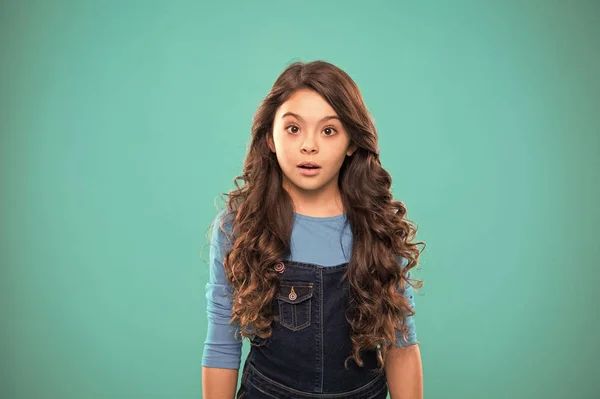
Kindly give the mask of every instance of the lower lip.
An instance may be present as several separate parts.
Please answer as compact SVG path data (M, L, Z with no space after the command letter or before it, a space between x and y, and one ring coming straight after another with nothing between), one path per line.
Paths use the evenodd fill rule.
M298 167L299 170L301 174L308 176L313 176L319 173L319 172L321 168L310 168L312 169Z

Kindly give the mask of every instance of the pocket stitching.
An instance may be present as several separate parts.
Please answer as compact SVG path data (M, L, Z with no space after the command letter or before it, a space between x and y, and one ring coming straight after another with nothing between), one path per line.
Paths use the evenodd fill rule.
M292 331L298 331L307 328L311 323L311 313L313 290L313 285L311 284L292 282L281 285L298 287L309 288L309 292L300 297L301 300L296 300L292 303L283 295L279 293L277 295L277 299L279 307L279 323L284 327ZM298 325L297 315L300 308L302 312L306 308L307 320L303 324ZM292 322L286 322L283 316L284 312L283 311L285 305L291 306L290 307Z
M283 301L279 301L279 310L280 312L279 323L286 328L292 331L298 331L303 329L307 327L311 324L311 305L312 299L310 299L299 303L307 307L307 321L301 325L296 327L294 324L297 324L297 318L295 319L293 324L285 322L284 318L282 317L283 313L283 306L288 305L292 307L292 312L297 310L293 308L300 305L296 304L291 304Z
M287 282L284 284L280 284L280 291L276 293L276 298L281 301L292 304L293 305L301 303L307 300L313 296L313 284L304 284L300 283L300 284L293 282ZM300 296L293 301L289 299L287 295L281 293L281 287L309 288L308 292Z

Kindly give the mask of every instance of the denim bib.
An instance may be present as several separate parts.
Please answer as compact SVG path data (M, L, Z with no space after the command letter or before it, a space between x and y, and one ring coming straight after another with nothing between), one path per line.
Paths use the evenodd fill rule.
M271 336L265 339L258 337L253 338L251 348L243 367L241 386L236 395L237 399L309 398L386 399L388 391L385 373L377 370L377 350L360 352L364 367L358 366L353 359L348 360L348 369L344 365L344 360L353 353L350 337L351 327L345 316L348 303L348 282L341 279L348 267L348 262L335 266L327 266L286 260L273 266L280 276L280 289L272 303L274 314Z

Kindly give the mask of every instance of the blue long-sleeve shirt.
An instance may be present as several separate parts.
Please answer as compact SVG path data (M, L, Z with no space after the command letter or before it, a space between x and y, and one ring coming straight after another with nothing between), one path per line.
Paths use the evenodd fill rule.
M231 244L219 229L219 224L226 211L222 209L215 218L210 246L210 276L205 288L207 305L208 328L204 347L202 365L208 367L239 369L241 361L242 344L234 338L235 325L230 325L232 300L224 295L231 294L232 290L226 279L223 261L225 253L231 248ZM287 260L330 266L338 265L349 261L352 248L352 233L345 214L329 217L314 217L294 213L294 222L291 238L291 253ZM410 330L405 341L397 330L395 346L407 346L417 343L416 329L413 316L407 316L406 323ZM414 289L407 284L404 294L414 309ZM231 219L223 225L226 232L231 233ZM402 258L402 267L406 266L408 259Z

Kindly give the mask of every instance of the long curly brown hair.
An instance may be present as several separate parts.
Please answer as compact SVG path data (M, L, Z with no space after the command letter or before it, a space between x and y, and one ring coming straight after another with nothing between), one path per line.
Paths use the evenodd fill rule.
M417 290L424 284L421 280L410 278L409 271L417 265L420 252L417 246L423 242L413 242L417 229L406 217L407 210L403 202L394 200L390 190L392 180L390 175L382 166L379 158L378 137L372 118L354 81L342 69L321 60L307 63L295 62L288 66L277 79L269 93L260 105L254 116L249 147L243 166L242 175L234 178L235 189L225 194L227 211L218 228L227 236L231 245L223 260L227 280L231 284L233 305L230 323L239 325L238 333L244 338L270 337L273 314L271 303L279 288L278 273L272 268L288 254L294 217L294 207L291 197L282 186L282 172L275 154L268 148L267 137L271 137L276 110L298 89L310 89L320 94L336 112L357 149L341 166L338 183L344 209L353 234L352 254L344 277L349 283L349 300L346 317L351 326L352 355L345 362L352 358L362 367L361 351L377 349L379 370L383 369L387 350L394 346L396 329L405 337L409 328L404 323L405 318L416 314L403 294L407 283ZM231 224L230 235L223 226L228 218ZM405 267L401 267L400 256L409 261Z

